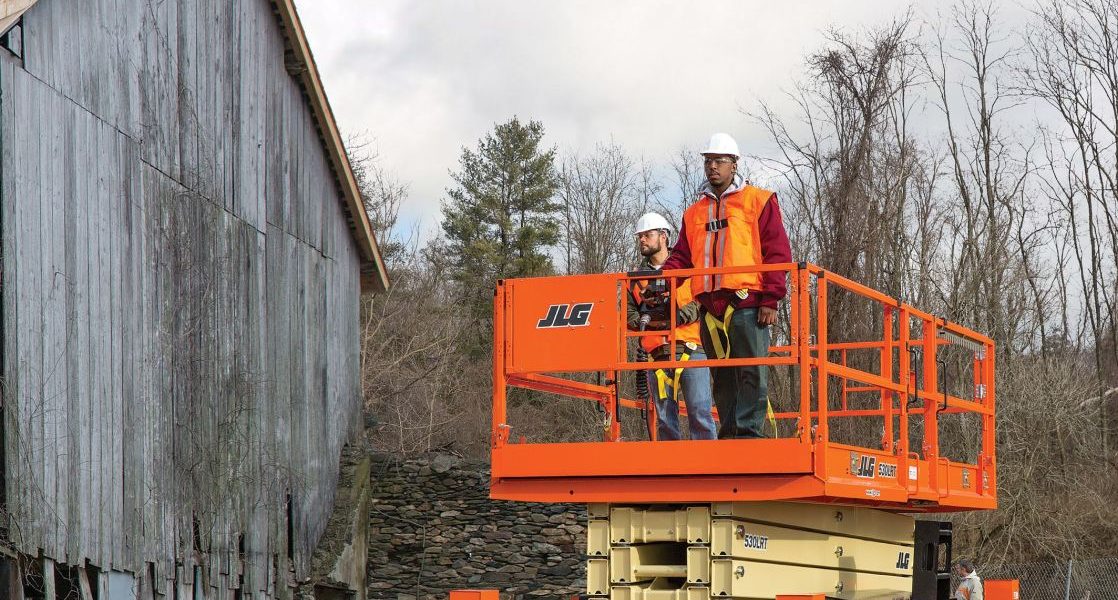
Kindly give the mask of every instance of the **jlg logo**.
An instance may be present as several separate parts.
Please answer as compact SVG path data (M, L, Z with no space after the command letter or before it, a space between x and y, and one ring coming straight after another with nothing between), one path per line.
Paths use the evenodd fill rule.
M876 471L876 457L866 455L862 455L856 469L855 474L857 477L864 478L874 478Z
M563 304L550 305L546 316L538 322L537 328L570 327L575 327L588 325L589 318L593 307L593 303L581 303L573 305Z
M910 553L906 552L900 552L898 555L898 559L896 565L897 569L905 570L909 569L910 565L911 557Z

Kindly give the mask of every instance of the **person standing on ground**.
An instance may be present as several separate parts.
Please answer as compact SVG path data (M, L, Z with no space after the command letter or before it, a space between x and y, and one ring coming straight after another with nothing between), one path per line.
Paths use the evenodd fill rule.
M983 588L981 580L977 574L973 563L968 560L960 560L953 567L954 574L962 580L952 597L955 600L983 600Z
M726 133L715 133L702 153L706 182L698 191L698 198L684 212L679 238L662 270L721 267L741 267L791 262L790 246L774 193L748 184L737 170L740 153L736 141ZM751 358L767 356L771 337L769 327L777 322L777 306L786 293L786 271L691 276L689 282L702 311L701 335L706 354L714 358ZM764 438L765 413L770 413L767 391L767 368L756 366L712 368L714 401L720 417L719 438ZM770 418L774 436L776 422Z
M678 412L678 393L682 391L686 409L691 440L712 440L716 438L715 426L712 411L711 377L708 367L694 368L660 369L642 372L648 379L648 388L655 401L657 412L657 439L662 440L682 440ZM641 346L653 360L706 360L699 333L700 306L693 301L689 282L685 282L676 289L676 345L673 354L668 335L640 337ZM668 258L671 227L664 217L656 213L647 213L638 220L635 230L639 250L643 258L639 271L657 271ZM649 295L646 291L651 280L647 280L634 280L631 292L628 296L628 325L630 329L638 329L642 313L651 315L657 310L650 308L657 303L660 309L658 319L648 321L647 330L667 329L671 326L666 310L671 306L669 298Z

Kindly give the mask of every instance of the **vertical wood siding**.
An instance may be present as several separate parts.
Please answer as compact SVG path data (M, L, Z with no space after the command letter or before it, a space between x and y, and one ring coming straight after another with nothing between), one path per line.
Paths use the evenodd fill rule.
M340 195L303 94L284 66L284 40L269 1L42 0L24 16L24 60L0 56L0 173L2 204L5 472L12 541L22 552L135 573L161 593L199 588L209 597L228 598L230 589L280 597L289 571L302 580L330 513L341 446L352 432L360 411L358 348L359 270L357 253L342 213ZM294 561L287 562L290 512Z

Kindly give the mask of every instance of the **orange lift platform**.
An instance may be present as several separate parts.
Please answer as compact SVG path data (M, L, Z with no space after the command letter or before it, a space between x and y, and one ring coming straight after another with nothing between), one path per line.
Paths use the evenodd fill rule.
M646 273L588 275L504 280L496 288L494 332L491 498L538 502L621 503L671 503L780 500L864 506L898 512L948 512L997 508L996 491L994 345L989 338L814 265L792 263L741 268L680 270L652 276ZM672 293L669 331L633 332L626 327L626 294L635 280L662 277L673 291L679 280L690 275L773 270L789 273L786 319L791 336L776 335L768 357L713 360L641 362L630 358L631 341L643 335L666 335L675 343L675 307ZM790 395L780 396L769 386L780 437L707 441L662 441L622 438L623 420L654 422L654 403L623 396L622 374L645 369L759 365L782 368ZM602 439L536 444L514 430L516 403L508 398L515 387L598 403L603 415ZM948 428L956 427L965 419L970 456L944 456L939 439ZM874 339L849 339L853 320L868 324ZM829 313L829 298L843 307L844 314ZM856 421L873 423L856 428L844 425Z

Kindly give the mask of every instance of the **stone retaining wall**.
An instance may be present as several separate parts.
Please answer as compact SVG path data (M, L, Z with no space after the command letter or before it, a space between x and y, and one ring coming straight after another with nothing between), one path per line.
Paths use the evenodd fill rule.
M415 600L428 598L445 600L450 589L500 589L502 600L525 598L568 598L584 589L585 506L514 503L488 499L488 464L464 461L448 455L433 455L402 461L382 455L374 455L371 470L371 502L368 536L368 597L372 599Z

